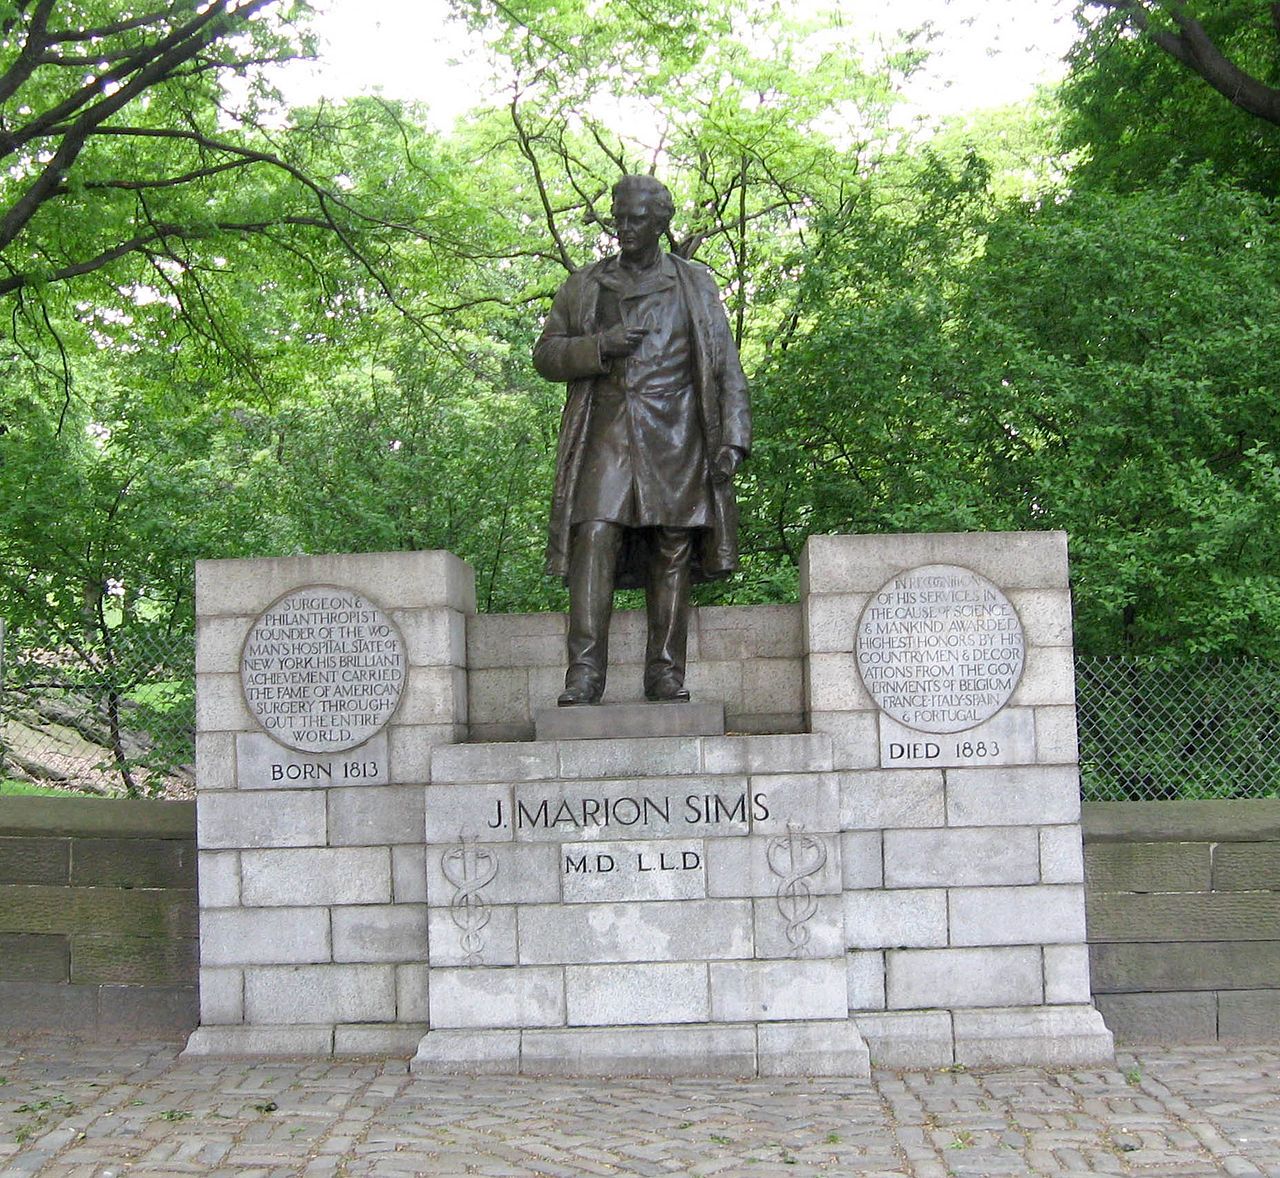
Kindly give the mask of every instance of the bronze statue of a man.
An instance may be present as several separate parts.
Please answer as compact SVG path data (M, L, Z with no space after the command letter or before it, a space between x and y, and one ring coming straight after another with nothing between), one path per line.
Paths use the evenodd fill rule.
M560 288L532 357L539 374L569 384L560 430L547 559L547 573L565 578L570 596L567 673L560 706L597 704L605 689L610 619L615 588L644 588L648 623L644 692L651 701L684 701L690 581L726 576L737 568L737 510L732 480L752 441L746 382L715 284L707 270L660 248L675 209L668 189L651 176L624 176L613 189L613 214L620 253L573 273Z

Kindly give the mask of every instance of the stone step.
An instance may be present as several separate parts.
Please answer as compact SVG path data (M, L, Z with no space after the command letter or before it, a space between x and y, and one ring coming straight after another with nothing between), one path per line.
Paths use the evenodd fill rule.
M431 753L430 783L434 784L513 783L533 781L604 779L627 777L708 776L826 772L833 768L832 741L827 734L779 734L771 735L691 736L478 743L436 746Z
M725 707L722 701L700 702L689 701L660 703L638 702L538 709L535 715L535 737L536 741L693 736L723 736L725 731Z

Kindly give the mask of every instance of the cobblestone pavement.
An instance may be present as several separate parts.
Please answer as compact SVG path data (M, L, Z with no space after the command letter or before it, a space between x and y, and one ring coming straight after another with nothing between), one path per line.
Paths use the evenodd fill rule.
M880 1070L870 1084L846 1080L606 1082L493 1078L427 1078L408 1075L403 1061L277 1062L179 1060L174 1044L89 1045L47 1040L0 1043L0 1174L112 1178L117 1175L416 1175L508 1178L612 1175L785 1176L1102 1175L1280 1175L1280 1047L1155 1049L1120 1054L1118 1069L1052 1072L1026 1068L900 1074Z

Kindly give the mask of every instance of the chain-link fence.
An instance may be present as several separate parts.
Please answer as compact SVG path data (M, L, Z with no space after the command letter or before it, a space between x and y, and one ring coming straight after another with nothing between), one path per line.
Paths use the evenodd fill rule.
M1080 658L1075 662L1083 796L1089 800L1141 800L1280 797L1280 664L1248 659L1165 662L1136 658Z
M0 778L115 795L184 797L192 795L194 750L194 644L191 635L139 626L109 632L109 641L63 636L56 642L29 632L0 629ZM1172 663L1122 657L1080 657L1075 661L1083 796L1090 801L1280 797L1280 665L1256 660L1208 660Z
M142 624L56 634L0 628L0 781L58 787L113 796L150 797L191 797L194 784L194 644L192 636Z

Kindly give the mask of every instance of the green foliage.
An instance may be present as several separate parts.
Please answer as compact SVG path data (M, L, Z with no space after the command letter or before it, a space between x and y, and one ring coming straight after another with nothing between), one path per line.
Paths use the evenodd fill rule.
M972 528L1064 528L1071 536L1079 647L1090 652L1280 653L1280 556L1272 524L1278 508L1276 387L1280 384L1280 238L1268 203L1198 174L1180 188L1125 197L1097 193L985 213L976 186L938 176L936 204L921 206L927 227L895 224L878 212L859 231L841 223L827 231L826 263L807 277L811 327L756 381L767 438L756 475L768 497L755 516L774 520L778 548L791 554L809 531L958 530ZM982 234L983 250L967 259L965 244ZM899 246L904 235L926 256L917 259ZM956 239L947 237L944 208L951 208Z
M1062 89L1065 118L1064 145L1082 156L1072 180L1075 186L1102 184L1131 192L1149 185L1160 187L1206 163L1216 172L1260 193L1280 195L1280 128L1241 109L1145 35L1137 34L1124 4L1109 8L1087 3L1080 8L1081 37L1071 52L1071 74ZM1178 5L1200 19L1211 40L1244 71L1271 87L1280 86L1280 40L1268 3L1256 0ZM1165 4L1150 3L1153 30L1170 30Z

